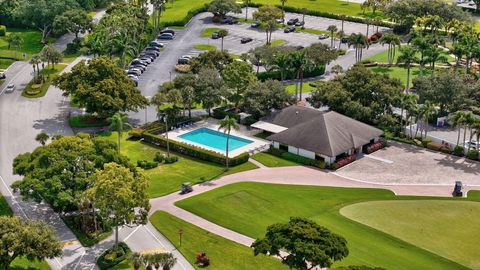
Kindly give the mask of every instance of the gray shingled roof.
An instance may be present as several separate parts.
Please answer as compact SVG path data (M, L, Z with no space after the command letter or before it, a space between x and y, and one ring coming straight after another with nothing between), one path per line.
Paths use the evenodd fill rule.
M315 109L305 107L297 106L291 106L279 111L274 112L267 116L260 119L262 121L289 128L293 127L297 125L311 120L316 117L321 115L323 113Z
M370 142L370 140L384 134L381 130L358 121L333 111L323 113L313 109L303 108L309 110L319 112L308 114L311 116L310 120L299 123L282 132L270 136L266 139L299 148L327 156L333 157L341 154L353 148L357 148ZM273 119L279 123L293 124L292 120L295 116L283 114L285 119L279 119L278 114ZM290 114L295 114L299 110L289 109Z

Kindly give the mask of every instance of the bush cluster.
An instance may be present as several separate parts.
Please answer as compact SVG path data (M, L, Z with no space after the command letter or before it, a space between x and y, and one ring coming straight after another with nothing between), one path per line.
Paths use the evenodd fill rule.
M270 71L268 72L261 72L257 74L257 78L262 81L265 81L269 79L277 80L281 80L281 73L278 71ZM320 65L315 68L309 71L305 71L304 74L304 78L308 78L320 76L324 74L325 72L325 67L324 65ZM295 76L294 72L287 73L284 78L294 78Z
M7 29L6 26L2 25L0 25L0 36L6 36Z
M227 116L228 116L237 120L238 121L240 117L239 114L236 113L231 111L226 111L227 107L224 106L224 107L215 108L213 111L213 117L217 119L223 119Z
M171 150L187 156L211 162L220 164L225 165L226 159L224 155L211 151L202 149L198 147L190 145L180 142L169 140L169 145ZM149 132L144 132L143 135L144 141L159 147L166 148L167 144L167 139L161 136L155 135ZM249 153L244 153L229 159L229 165L234 166L247 162L249 159Z
M459 145L455 146L455 147L453 151L453 154L457 156L463 156L464 154L464 147L463 147Z
M334 170L336 170L349 164L355 161L356 159L356 155L352 155L345 157L338 160L330 166Z
M155 161L139 160L137 162L137 166L143 169L147 170L152 169L158 167L159 163Z
M201 252L196 255L196 264L200 265L202 267L206 267L210 265L210 261L209 257L207 257L205 252Z
M480 155L479 151L474 149L470 149L472 150L469 150L467 154L467 158L473 160L477 160L479 159L479 155Z
M128 257L131 252L130 248L124 243L122 242L117 245L107 250L98 258L97 263L97 264L101 270L109 269L113 267L123 261Z
M271 154L290 161L309 166L318 167L316 168L325 169L326 165L324 161L310 159L302 156L296 155L287 151L286 151L272 147L270 147L269 152Z

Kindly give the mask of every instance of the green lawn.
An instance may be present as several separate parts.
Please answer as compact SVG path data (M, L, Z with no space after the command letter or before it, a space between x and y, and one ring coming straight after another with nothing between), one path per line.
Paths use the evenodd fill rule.
M301 164L288 160L278 157L268 153L258 153L254 155L253 154L252 158L257 161L268 167L278 167L293 166L297 166L301 165Z
M284 5L299 8L305 8L309 10L316 11L326 12L336 14L340 14L352 16L373 16L370 11L366 11L364 15L360 7L360 4L352 2L337 0L288 0ZM252 3L265 4L263 5L270 4L280 5L280 1L274 2L270 0L253 0ZM379 15L379 12L376 12L376 15Z
M188 0L176 0L174 1L170 1L164 6L166 7L165 12L162 13L162 20L161 18L162 23L166 23L178 21L183 19L190 10L194 10L202 7L206 4L211 2L211 0L198 0L194 1Z
M390 67L377 66L375 67L370 67L369 69L375 73L388 74L390 77L399 79L404 85L406 85L406 81L407 71L406 69L402 67L398 67L394 66ZM417 67L413 67L412 69L411 67L410 82L410 87L412 87L414 83L412 83L414 78L420 75L420 69ZM424 75L430 75L432 71L428 67L424 69Z
M11 28L7 28L7 35L11 33L15 33L20 34L23 39L23 45L17 53L16 57L21 59L22 53L26 53L26 58L29 59L32 55L37 53L41 51L44 46L41 42L41 33L37 30L27 29ZM15 57L15 50L12 48L8 49L8 43L5 41L5 37L0 37L0 57ZM56 40L53 38L49 38L50 44Z
M480 204L476 202L426 201L376 201L350 205L341 209L340 213L351 219L399 238L405 241L462 264L473 269L480 269L480 260L478 256L480 249L478 245L478 228L480 228L480 217L475 213L480 213Z
M364 59L366 60L370 60L375 62L384 63L388 63L388 45L384 45L385 51L383 51L377 54L367 58ZM393 61L394 65L396 63L399 56L403 54L402 53L399 48L396 48L396 51L395 56ZM455 58L449 55L447 55L447 58L449 62L455 61ZM420 53L417 53L417 57L420 58ZM402 47L405 46L409 46L407 45L402 45Z
M204 269L195 265L195 255L200 252L205 252L210 259L211 263L208 269L230 270L250 269L254 270L259 269L287 269L287 267L281 264L280 260L268 257L264 255L254 256L252 249L206 231L198 227L184 221L163 211L157 211L149 218L155 228L172 242L191 264L197 269ZM183 229L182 246L179 245L178 229Z
M303 85L302 92L310 92L316 90L316 87L311 86L308 82L304 82ZM295 84L291 84L286 86L286 89L289 94L295 94L295 88L296 88ZM300 85L297 87L300 88ZM299 88L298 91L300 91Z
M271 43L272 46L275 46L280 45L287 42L287 41L283 39L279 39L277 40L273 40Z
M0 59L0 69L6 69L14 62L16 61L9 59Z
M195 49L207 51L213 51L217 49L218 48L214 45L204 44L195 44L194 47Z
M345 206L361 202L395 200L416 200L428 203L432 200L445 200L449 207L458 207L457 201L463 201L466 199L433 198L423 197L397 197L391 192L386 190L280 185L256 183L239 183L216 189L212 191L178 202L178 206L225 227L254 238L263 237L267 226L277 222L286 222L290 216L307 217L343 236L347 239L350 252L349 257L334 266L347 265L366 265L383 267L390 270L403 269L468 269L467 267L436 254L401 240L393 236L346 218L340 214L339 210ZM444 234L454 230L463 230L462 223L452 222L447 218L443 220L449 225L450 229L443 232ZM459 246L466 242L476 241L477 237L470 235L459 239L454 239ZM416 209L408 209L406 215L411 214L409 220L414 220L416 216ZM478 254L480 248L476 246L474 251ZM478 261L478 255L470 259ZM475 214L468 217L479 219ZM444 218L441 214L438 219ZM476 200L480 199L475 195Z
M38 262L40 261L29 261L25 258L24 257L20 257L16 259L15 259L10 266L10 270L49 270L50 268L46 262L44 261ZM13 215L13 213L10 208L5 199L0 195L0 216L3 215Z
M210 180L225 174L224 167L218 164L203 161L184 156L179 156L179 161L172 164L162 164L156 168L149 170L145 170L150 179L150 185L148 191L151 198L158 197L180 190L181 183L186 182L200 183L198 182ZM166 153L165 149L156 148L148 144L137 141L126 140L127 135L124 135L121 144L121 153L128 156L135 165L138 160L148 160L153 161L156 152ZM258 168L253 164L249 162L231 168L227 174ZM116 142L117 138L117 133L105 134L110 139ZM175 152L171 154L177 155Z
M47 76L47 79L45 83L43 83L38 92L29 92L33 90L31 88L33 84L33 80L28 84L22 93L22 96L29 98L37 98L45 96L50 86L53 79L62 71L68 66L64 64L57 64L54 69L47 67L44 69L40 71L40 73Z
M206 30L205 28L201 34L201 37L211 37L212 34L221 30L225 28L206 28Z
M88 115L73 116L69 118L69 123L70 127L84 128L89 127L101 127L108 126L110 121L107 119L98 118L94 116L87 114Z

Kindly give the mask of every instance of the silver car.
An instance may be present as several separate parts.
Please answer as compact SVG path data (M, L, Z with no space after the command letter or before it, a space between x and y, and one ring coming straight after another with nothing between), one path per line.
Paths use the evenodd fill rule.
M11 93L15 91L15 87L16 88L14 84L8 84L6 88L5 87L5 92L7 93Z

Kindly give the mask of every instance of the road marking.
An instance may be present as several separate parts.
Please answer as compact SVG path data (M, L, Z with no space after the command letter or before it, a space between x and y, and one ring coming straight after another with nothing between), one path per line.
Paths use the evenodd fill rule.
M78 265L79 265L83 258L86 253L86 251L85 249L80 257L79 261L77 263L74 268L74 270L77 269Z
M0 179L5 187L10 196L11 196L13 204L16 204L18 208L26 219L28 220L29 218L26 214L25 212L18 202L8 186L1 175L0 174ZM0 94L1 96L1 92Z
M147 229L149 228L144 225L141 226L144 226L147 231L148 232L153 236L155 240L157 240L160 244L161 245L165 248L166 248L164 244L155 236L153 232L150 231L152 230Z
M392 164L394 163L393 161L382 158L376 156L370 155L365 155L363 156L374 160L375 160L383 162L388 164Z
M123 241L126 242L138 229L142 226L138 226L126 237L125 237Z
M8 86L11 82L15 80L18 76L22 74L23 73L19 72L6 84ZM0 92L0 96L1 95L5 92L6 88L6 87Z

